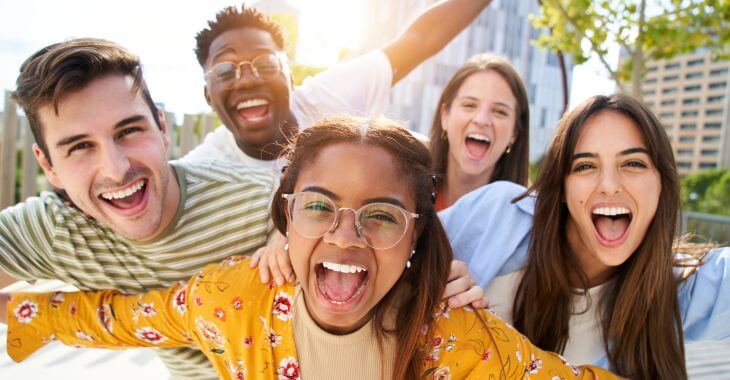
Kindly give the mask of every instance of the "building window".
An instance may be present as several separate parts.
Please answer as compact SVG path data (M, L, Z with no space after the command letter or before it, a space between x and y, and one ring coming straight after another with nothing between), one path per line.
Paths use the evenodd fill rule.
M681 124L680 127L681 130L696 130L696 124L692 123L684 123L686 124Z
M695 136L680 136L679 138L679 142L682 143L687 143L694 142L695 140Z
M704 59L701 58L699 59L692 60L687 62L687 66L690 67L701 65L704 63Z
M698 115L698 111L694 110L695 111L683 111L681 114L682 117L689 117L696 116Z
M711 103L720 102L724 100L724 95L717 95L713 96L709 96L707 99L708 103Z
M672 118L676 117L674 112L664 112L659 115L661 119Z
M725 88L727 83L725 82L719 82L715 83L712 83L709 85L709 89L714 89Z
M669 75L671 76L666 76L662 79L666 82L676 81L679 78L678 75Z
M642 93L646 96L656 95L656 91L652 89L653 90L647 90Z
M547 113L547 109L545 107L541 107L541 117L540 126L541 128L545 128L546 126Z
M691 72L693 73L688 73L685 75L685 79L689 79L700 78L704 75L703 74L702 72Z
M663 100L661 103L662 106L667 106L674 105L676 102L676 100L672 99L668 100Z
M716 149L702 149L701 151L701 155L704 156L713 156L713 157L718 155L718 150Z
M719 123L705 123L704 125L704 129L721 129L721 124Z
M666 64L665 66L665 70L667 70L676 69L680 67L680 64L678 63L673 63L671 64Z
M702 141L703 142L719 142L720 140L720 136L703 136Z
M699 104L699 98L688 98L683 100L683 105L686 105Z
M644 84L652 84L657 82L657 78L651 78L644 80Z
M693 150L691 149L680 149L676 152L680 156L692 156L693 154Z
M684 89L684 91L689 92L697 91L701 89L701 85L698 84L698 85L685 86Z
M682 169L691 169L691 163L687 162L679 162L678 165L679 168Z
M707 109L705 113L706 116L713 116L722 115L723 111L722 109Z
M675 93L677 92L677 88L666 88L662 90L662 93L665 94Z
M719 76L726 75L728 72L728 68L724 68L720 69L710 70L710 76Z
M699 167L701 168L699 169L713 169L717 168L717 164L715 163L700 163Z
M658 66L651 66L647 68L647 72L656 72L658 70Z

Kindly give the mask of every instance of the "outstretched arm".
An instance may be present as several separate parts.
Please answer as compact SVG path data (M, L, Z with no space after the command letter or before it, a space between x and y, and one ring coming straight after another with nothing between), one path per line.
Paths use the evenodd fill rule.
M483 9L489 4L492 0L450 0L440 2L426 9L408 28L403 34L383 48L391 63L393 74L392 84L395 84L426 59L438 52L476 18Z

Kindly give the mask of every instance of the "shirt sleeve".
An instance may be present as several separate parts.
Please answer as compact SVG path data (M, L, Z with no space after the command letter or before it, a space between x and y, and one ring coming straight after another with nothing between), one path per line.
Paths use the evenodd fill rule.
M52 251L52 242L54 235L54 229L53 200L51 196L46 195L41 197L31 197L24 202L0 211L0 268L19 279L30 280L42 278L53 278L53 266L48 254Z
M678 298L683 319L684 336L686 341L715 340L721 340L730 341L730 247L725 247L712 250L704 257L702 265L685 281L680 286Z
M374 117L382 115L389 103L390 93L392 82L392 68L388 59L384 52L378 49L357 57L340 63L312 77L305 79L301 86L295 89L292 100L292 109L302 129L323 118L330 117L348 115L367 117Z
M619 379L604 368L589 366L575 367L560 355L538 349L514 329L489 312L467 308L450 310L445 304L436 314L437 322L434 338L427 344L426 371L425 375L433 374L435 378L448 378L448 374L454 378L485 379L496 377L509 379L528 378L563 379Z
M116 291L61 293L14 293L8 305L8 327L7 346L8 354L13 360L20 362L49 342L57 340L67 345L103 348L148 347L174 347L191 345L192 341L186 327L187 306L185 301L189 295L185 284L179 284L170 288L137 295L123 295Z

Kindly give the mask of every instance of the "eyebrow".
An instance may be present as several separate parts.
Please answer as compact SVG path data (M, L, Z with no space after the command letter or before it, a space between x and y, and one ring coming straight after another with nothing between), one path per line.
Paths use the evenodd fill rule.
M631 148L621 151L618 155L622 156L637 153L643 153L649 155L649 153L647 149L640 147ZM597 154L593 153L578 153L574 154L571 160L572 161L583 158L597 158Z
M459 97L456 99L465 99L477 101L480 101L480 99L476 97L467 95ZM511 105L505 102L500 101L496 101L495 104L506 107L510 109L514 109L515 108Z
M364 205L374 203L386 203L395 205L400 207L406 209L405 205L397 199L390 197L377 197L375 198L370 198L366 199L361 203ZM335 201L339 201L342 199L332 192L322 187L318 186L307 186L299 191L308 191L317 192L327 196L331 198Z
M60 140L56 143L56 147L60 148L61 147L69 145L89 137L89 134L79 134L66 137ZM113 128L115 130L123 127L129 124L145 120L145 117L142 115L134 115L121 120L116 123Z

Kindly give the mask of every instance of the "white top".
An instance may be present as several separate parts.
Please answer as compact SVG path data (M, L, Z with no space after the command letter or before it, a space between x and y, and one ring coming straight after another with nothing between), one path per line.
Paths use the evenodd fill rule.
M603 291L610 282L588 289L591 301L588 306L588 298L581 295L575 297L575 308L576 312L571 318L569 324L569 337L562 355L571 363L575 365L590 365L606 356L603 341L603 330L598 313L600 301L604 295ZM518 286L523 274L524 270L519 270L508 274L496 277L487 290L485 296L489 303L489 308L507 323L513 324L513 304Z
M375 50L363 55L336 65L312 77L306 78L301 86L295 88L292 94L290 108L301 130L323 118L349 115L367 117L381 116L388 105L392 79L392 68L388 59L382 50ZM183 157L180 161L224 161L248 167L255 167L273 170L275 176L279 178L283 160L262 160L248 156L237 146L233 134L223 125L206 135L203 142Z

